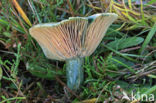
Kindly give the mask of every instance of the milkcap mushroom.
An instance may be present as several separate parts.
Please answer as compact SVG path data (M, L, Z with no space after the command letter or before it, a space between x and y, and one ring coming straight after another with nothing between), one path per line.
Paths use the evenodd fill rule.
M52 23L48 23L40 24L36 25L29 29L31 36L36 39L37 43L38 42L42 49L46 57L53 60L66 61L66 68L67 82L67 86L72 90L77 90L82 82L83 82L83 66L82 68L84 57L89 56L95 51L99 44L102 40L108 28L117 18L117 14L111 13L101 13L99 14L95 14L91 16L87 17L70 17L69 19L61 21L62 22Z

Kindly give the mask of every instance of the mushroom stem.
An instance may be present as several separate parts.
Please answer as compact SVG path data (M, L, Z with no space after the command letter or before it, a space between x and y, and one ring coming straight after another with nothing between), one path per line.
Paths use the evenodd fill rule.
M82 75L84 74L83 71L84 73L83 68L82 66L84 62L84 58L80 58L78 57L76 58L70 59L66 61L66 69L67 81L67 85L70 89L75 91L79 88L83 81L84 76Z

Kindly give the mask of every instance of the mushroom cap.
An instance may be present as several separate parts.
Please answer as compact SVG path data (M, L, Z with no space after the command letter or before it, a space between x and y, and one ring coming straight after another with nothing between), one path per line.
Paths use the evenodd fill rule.
M35 38L41 47L46 57L50 59L57 60L61 60L59 61L70 59L77 57L81 57L90 56L95 50L98 46L99 44L102 40L108 28L117 18L117 14L113 13L102 13L98 14L95 14L91 16L87 17L70 17L69 19L61 21L62 22L53 23L49 23L39 24L34 26L29 29L29 31L32 37Z

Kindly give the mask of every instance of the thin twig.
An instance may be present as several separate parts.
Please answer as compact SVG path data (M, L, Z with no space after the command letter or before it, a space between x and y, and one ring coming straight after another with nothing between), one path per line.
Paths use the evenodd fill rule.
M79 99L81 98L77 95L76 94L76 93L71 90L71 89L67 87L67 85L63 82L62 81L59 77L56 77L56 80L62 85L72 94Z
M131 51L136 50L142 47L138 46L137 47L127 48L120 51L122 53Z
M75 16L72 6L70 0L67 0L67 3L69 7L70 13L71 11L72 16Z

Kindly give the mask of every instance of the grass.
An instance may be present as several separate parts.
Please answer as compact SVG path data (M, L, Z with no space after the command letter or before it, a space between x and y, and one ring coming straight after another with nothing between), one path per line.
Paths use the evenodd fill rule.
M13 103L11 102L20 103L48 103L52 102L61 103L99 103L104 102L109 103L148 103L156 101L156 41L155 36L156 30L155 17L155 0L110 0L110 2L106 0L97 1L93 0L66 0L68 1L60 0L30 0L26 1L22 0L1 0L0 3L0 103ZM35 40L30 35L28 31L31 26L39 23L56 22L66 19L72 16L86 16L102 12L113 12L118 14L119 16L118 20L110 27L101 43L95 52L90 57L86 57L84 67L85 79L83 84L78 93L68 90L66 85L65 66L64 62L50 60L46 59L41 49ZM141 94L146 94L148 101L146 101L146 98L141 99ZM136 100L131 100L133 92ZM122 99L126 95L131 99ZM152 100L152 96L154 96L154 100ZM70 95L67 93L70 92Z

